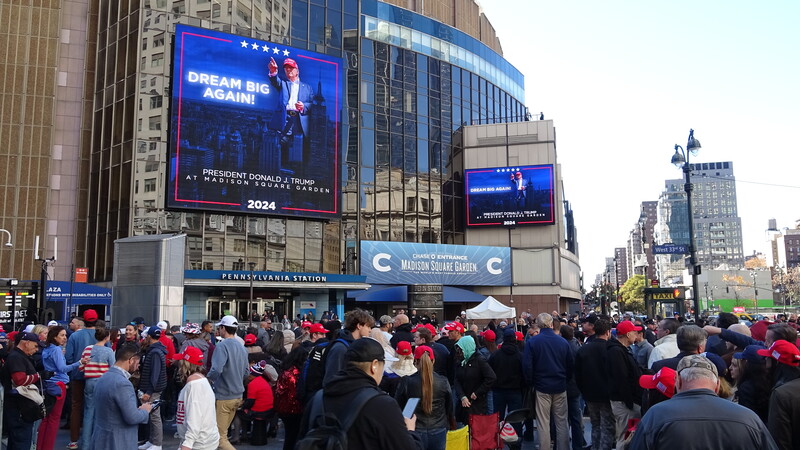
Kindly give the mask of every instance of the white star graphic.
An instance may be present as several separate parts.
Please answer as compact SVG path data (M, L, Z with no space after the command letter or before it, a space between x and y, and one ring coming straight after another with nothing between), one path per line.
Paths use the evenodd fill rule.
M290 53L288 50L283 50L283 55L288 57Z
M244 48L248 47L249 44L248 43L246 40L242 40L244 41L241 41L241 45L243 49Z
M279 49L276 47L275 47L272 49L274 54L278 54L279 53Z
M252 45L251 43L252 49L256 50L260 47L259 46L257 43L253 43Z
M263 45L265 46L262 46L262 48L264 52L268 52L269 51L269 47L267 45Z

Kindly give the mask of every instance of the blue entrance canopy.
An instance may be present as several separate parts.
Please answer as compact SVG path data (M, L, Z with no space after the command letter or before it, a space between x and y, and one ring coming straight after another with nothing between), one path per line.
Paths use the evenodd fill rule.
M347 291L347 297L355 299L356 302L379 302L406 303L408 298L406 285L372 285L371 289L363 290L355 290ZM448 286L443 286L443 302L448 303L479 303L485 300L486 296L464 289Z

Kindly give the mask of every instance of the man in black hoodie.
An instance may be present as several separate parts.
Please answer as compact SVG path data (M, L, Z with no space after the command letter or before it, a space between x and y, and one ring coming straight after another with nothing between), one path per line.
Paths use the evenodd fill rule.
M327 354L325 357L325 367L322 385L324 386L335 377L338 372L345 367L345 353L350 344L359 339L368 336L375 322L374 318L366 311L359 309L355 309L345 314L345 319L344 328L340 330L334 335L334 339L328 345ZM342 344L339 339L347 342L347 345Z
M149 328L146 340L148 346L146 354L142 361L141 370L141 379L139 389L142 403L151 403L160 399L162 393L166 387L167 381L166 356L167 352L166 347L159 341L162 331L159 327L154 326ZM152 450L161 450L163 439L163 430L160 410L155 408L150 411L150 436L148 442Z
M497 377L492 389L494 410L500 414L500 421L505 418L506 410L511 411L523 408L522 402L524 381L524 375L522 369L522 354L516 340L516 335L513 328L506 328L504 332L503 345L488 358L489 365L494 371ZM518 423L513 425L518 435L522 436L522 424Z
M414 338L413 340L412 326L409 322L409 318L404 314L398 314L394 319L394 334L390 341L392 348L396 348L398 343L401 341L406 341L413 344Z
M351 450L370 449L393 450L423 449L422 441L414 432L416 421L416 415L409 419L403 418L402 411L396 401L378 388L383 376L385 361L384 349L375 339L365 338L354 341L347 349L343 357L345 365L323 389L322 401L326 413L332 414L341 419L349 413L354 398L364 390L373 390L378 393L364 404L347 433L347 448ZM305 436L314 424L310 413L319 397L314 399L305 409L300 428L299 436Z
M614 419L609 398L609 390L606 366L607 345L610 335L610 322L604 319L595 319L593 325L593 339L578 349L575 360L575 379L579 389L586 403L591 423L592 445L592 450L611 450L615 444L615 428Z

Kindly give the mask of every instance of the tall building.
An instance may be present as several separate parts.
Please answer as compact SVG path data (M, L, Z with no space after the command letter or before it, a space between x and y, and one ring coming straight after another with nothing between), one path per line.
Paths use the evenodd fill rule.
M47 6L4 5L0 13L9 25L2 33L7 51L3 65L9 75L2 92L0 135L13 144L2 151L7 173L0 226L14 234L15 249L0 249L0 270L19 278L37 278L39 263L32 260L33 235L40 235L47 251L53 251L52 238L60 235L57 265L49 267L53 279L70 280L73 266L88 268L89 282L110 286L114 271L114 241L137 235L186 233L187 318L212 317L223 313L246 314L240 300L249 297L249 284L238 273L252 269L257 310L270 309L289 315L314 305L317 310L340 308L351 300L346 290L365 288L358 257L364 240L466 245L463 217L456 215L463 194L452 190L459 173L452 170L454 131L465 125L527 121L523 75L505 59L493 28L474 0L442 0L423 2L360 0L255 0L244 2L233 0L67 0ZM233 129L216 137L221 153L187 150L186 160L205 165L227 158L237 164L277 164L288 174L327 142L341 143L340 168L316 167L341 172L341 216L331 220L263 214L243 214L168 209L165 200L169 168L170 94L176 88L171 61L177 23L342 58L343 94L339 108L341 135L309 134L310 148L296 148L274 162L248 151L253 135ZM337 105L316 86L311 115L322 121ZM298 273L301 281L278 279L272 273Z
M646 279L651 280L655 279L655 259L652 252L653 234L656 223L657 213L657 201L646 201L641 203L641 211L639 219L636 225L629 233L629 238L627 242L627 268L629 274L646 274Z
M622 286L630 277L630 273L628 270L628 253L626 247L619 247L614 249L614 261L615 275L620 286Z
M732 162L692 163L693 203L695 241L698 263L705 270L718 268L722 265L732 268L744 267L744 259L741 220L738 216L735 181ZM666 180L665 189L658 201L657 214L658 218L654 234L656 244L689 244L689 233L686 195L684 191L684 179ZM656 260L659 280L668 284L686 283L681 274L685 266L684 255L657 255Z

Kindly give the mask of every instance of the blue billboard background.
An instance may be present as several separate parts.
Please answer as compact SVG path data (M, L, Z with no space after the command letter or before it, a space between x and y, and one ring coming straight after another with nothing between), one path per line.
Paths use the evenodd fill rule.
M511 263L510 249L506 247L471 246L418 243L385 242L380 241L361 241L361 275L366 276L367 283L380 284L429 284L487 286L505 286L511 284Z
M467 211L467 226L490 226L511 227L531 225L546 225L554 223L554 178L552 165L535 165L464 170Z
M167 208L212 210L245 213L330 218L339 216L339 193L340 115L342 95L342 59L253 38L176 24L172 72L172 91L169 141L170 167L167 195ZM299 84L291 85L286 67L291 68L293 63L299 72ZM270 78L270 65L273 61L278 75Z

